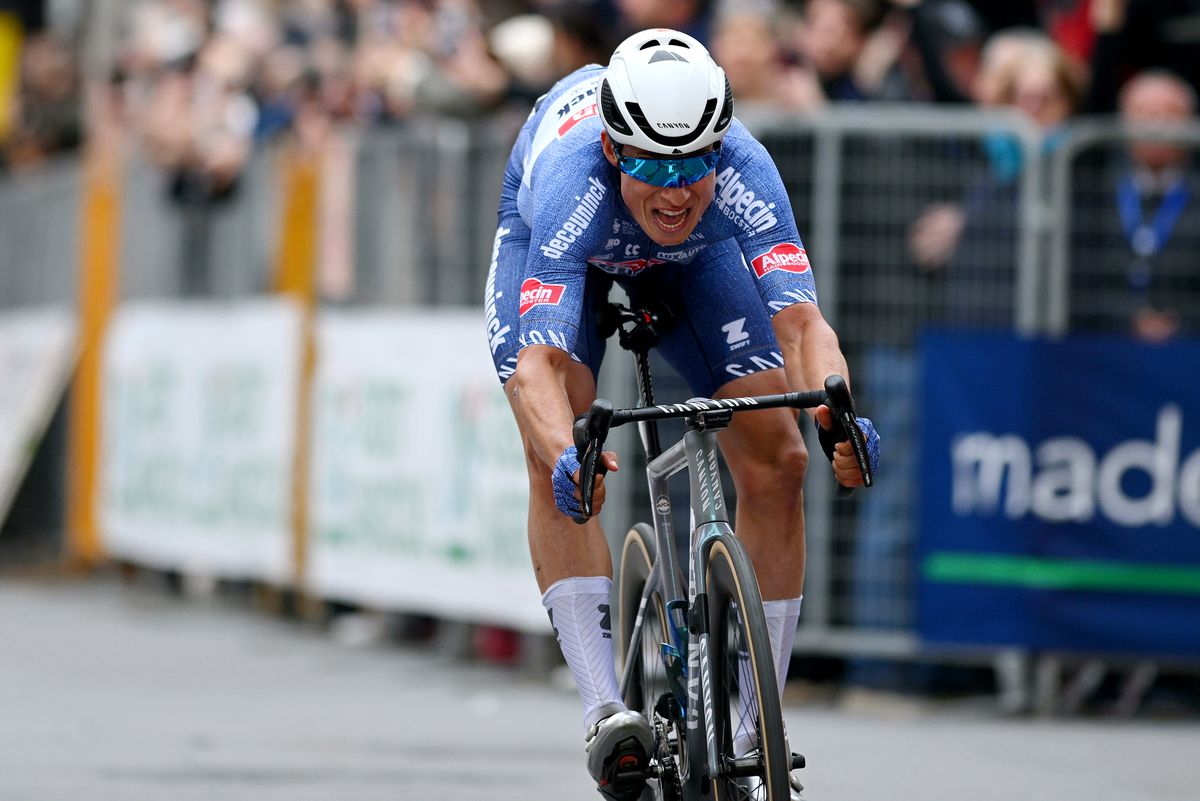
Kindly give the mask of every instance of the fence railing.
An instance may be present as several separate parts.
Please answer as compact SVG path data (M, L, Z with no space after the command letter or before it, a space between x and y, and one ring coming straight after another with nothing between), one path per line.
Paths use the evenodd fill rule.
M804 614L797 649L852 654L913 655L921 648L914 629L916 511L919 476L916 461L916 339L928 326L1059 334L1076 326L1128 331L1130 263L1126 256L1102 264L1102 255L1124 247L1117 197L1131 142L1164 137L1192 151L1200 147L1200 130L1171 134L1123 129L1111 120L1085 120L1046 137L1022 117L1003 113L871 106L802 118L765 117L746 120L778 164L815 271L824 314L834 323L849 360L861 413L873 418L887 439L888 469L875 489L836 501L827 470L812 469L807 491L809 557ZM433 119L406 128L345 134L321 159L316 284L323 301L345 307L478 306L494 241L495 203L513 129ZM279 244L280 187L273 152L256 153L231 199L218 203L189 203L171 198L163 172L137 159L127 164L122 183L121 298L251 296L267 290ZM38 177L0 182L0 307L73 302L78 261L79 169L68 162ZM1173 233L1180 266L1171 268L1181 330L1200 331L1200 271L1193 266L1200 247L1200 202L1193 202ZM646 503L637 468L626 470L622 503L612 505L608 521L616 537ZM618 399L635 397L626 363L612 357L603 390ZM658 392L664 397L684 397L687 389L659 369ZM1196 166L1185 158L1177 170L1196 188Z

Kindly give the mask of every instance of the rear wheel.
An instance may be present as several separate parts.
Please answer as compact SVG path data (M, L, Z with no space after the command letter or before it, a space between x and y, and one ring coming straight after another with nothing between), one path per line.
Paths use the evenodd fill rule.
M732 534L723 534L712 544L707 565L708 613L710 637L710 662L719 763L725 776L714 782L714 793L718 801L789 801L791 760L785 737L769 636L757 582L744 548Z
M667 730L663 721L655 721L655 705L670 690L661 653L661 643L670 642L665 604L660 592L654 592L648 599L636 654L637 663L624 700L629 708L643 713L656 727L656 734L667 741L665 748L660 747L658 757L661 768L665 760L675 760L668 754L677 735ZM634 651L633 637L643 592L657 556L653 529L648 524L638 523L628 532L623 543L615 590L616 612L616 647L620 672ZM677 780L669 777L672 768L678 769L677 764L665 765L668 775L666 779L649 781L642 797L644 801L673 801L679 797Z

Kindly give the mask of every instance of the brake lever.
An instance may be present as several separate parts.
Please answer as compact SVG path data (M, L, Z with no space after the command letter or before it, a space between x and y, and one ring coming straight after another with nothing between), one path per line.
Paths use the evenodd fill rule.
M581 511L585 519L575 521L581 525L593 516L593 496L596 476L605 474L607 470L600 458L611 423L613 408L608 400L596 399L588 412L576 418L573 427L573 437L577 452L581 453L580 464Z
M857 417L849 389L842 376L832 375L825 380L825 389L828 403L833 413L834 442L850 441L860 473L863 478L863 487L873 486L873 476L866 451L865 438L857 422ZM853 488L844 486L839 483L837 493L840 498L853 493Z

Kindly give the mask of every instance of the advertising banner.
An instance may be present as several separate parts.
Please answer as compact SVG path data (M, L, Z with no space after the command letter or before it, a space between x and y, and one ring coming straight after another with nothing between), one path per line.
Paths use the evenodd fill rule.
M317 332L318 365L314 389L308 590L323 597L540 631L549 629L530 565L527 542L527 478L519 435L488 356L482 318L477 311L439 312L327 312L319 316Z
M292 497L301 349L301 314L297 307L281 299L232 303L141 303L122 306L116 316L106 344L103 399L104 419L99 508L106 549L115 556L150 565L225 577L285 582L293 576Z
M0 524L4 520L40 440L58 405L69 379L77 351L76 324L70 311L56 307L0 312Z
M959 332L927 335L922 346L921 525L919 567L919 629L928 642L1003 644L1091 652L1198 656L1200 645L1200 342L1152 346L1115 339L1044 341Z

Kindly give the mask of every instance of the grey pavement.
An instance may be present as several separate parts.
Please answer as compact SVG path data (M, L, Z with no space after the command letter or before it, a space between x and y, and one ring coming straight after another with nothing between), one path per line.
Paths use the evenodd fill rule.
M432 651L379 642L353 647L323 632L215 601L173 600L147 588L103 581L39 583L0 578L0 801L169 801L346 800L519 801L598 798L585 776L577 696L564 682L529 677L513 670L466 663ZM981 704L945 708L921 703L891 702L851 707L789 703L786 710L791 737L810 758L804 777L810 801L918 799L925 801L1196 801L1200 796L1200 724L1194 721L1036 721L1003 719Z

